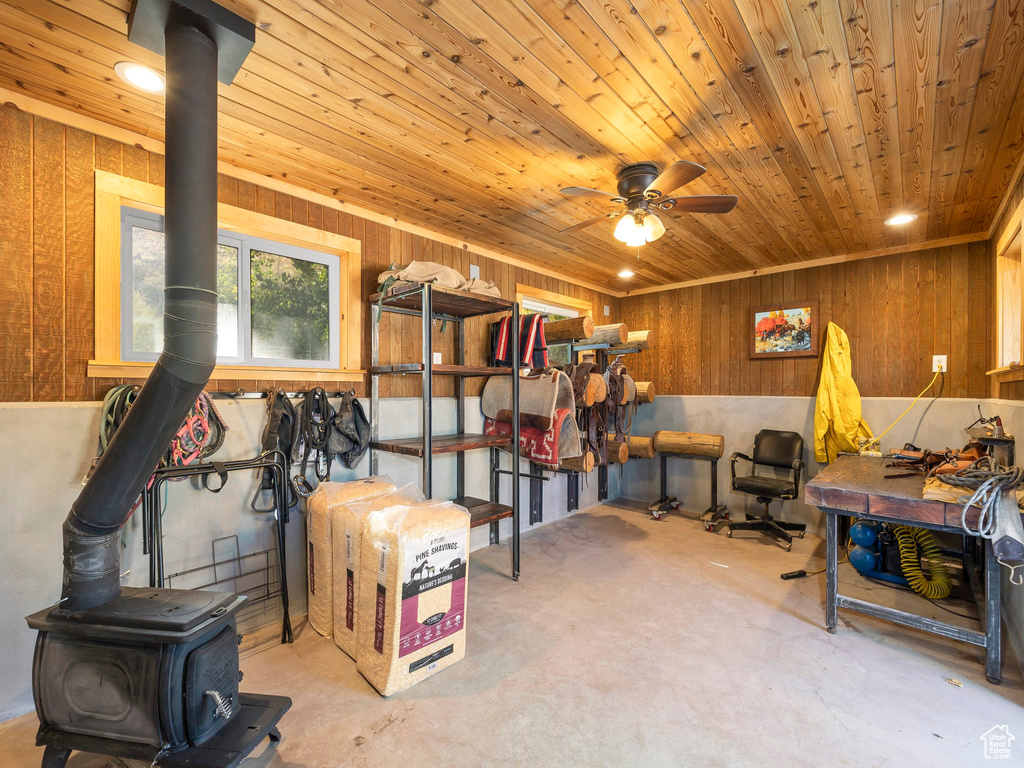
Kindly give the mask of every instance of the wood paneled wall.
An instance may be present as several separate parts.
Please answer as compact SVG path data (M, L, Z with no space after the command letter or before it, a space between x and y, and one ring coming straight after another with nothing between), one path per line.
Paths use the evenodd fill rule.
M163 157L0 104L0 261L6 272L0 283L0 314L5 322L0 338L0 401L85 401L99 399L120 380L88 378L85 366L93 356L94 334L93 282L94 278L94 171L98 169L157 184L163 184ZM436 261L453 267L468 276L470 263L479 265L481 277L497 283L504 297L514 297L517 282L591 301L599 322L606 304L616 313L618 299L259 186L222 176L219 183L219 199L224 203L359 239L363 245L363 293L367 296L375 289L377 275L392 263L406 264L412 259ZM389 315L380 327L381 363L419 360L420 350L418 319ZM467 324L467 363L484 363L488 346L486 320L476 319ZM309 382L267 380L244 382L221 380L210 385L219 390L264 389L274 384L303 390ZM418 376L382 379L383 396L418 396ZM453 362L454 328L435 335L435 349L442 352L446 362ZM364 311L363 367L369 366L371 312ZM434 391L441 396L453 393L451 380L438 378ZM470 381L466 391L475 394L481 383ZM356 387L358 394L366 394L366 385Z
M931 355L948 354L949 371L942 392L944 396L986 398L987 388L985 373L994 340L990 331L993 290L987 242L863 260L622 298L620 318L632 328L654 328L657 348L627 358L627 367L638 380L654 380L658 394L753 395L815 395L821 358L749 360L750 307L781 301L819 299L822 331L829 320L846 330L852 346L854 377L863 396L915 396L931 379Z

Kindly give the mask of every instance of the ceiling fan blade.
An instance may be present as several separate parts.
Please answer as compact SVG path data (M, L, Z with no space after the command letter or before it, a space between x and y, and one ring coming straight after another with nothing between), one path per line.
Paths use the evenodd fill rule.
M611 193L591 188L577 187L573 187L567 187L560 190L562 194L573 196L596 198L606 198L610 199L617 196Z
M701 176L706 170L703 166L687 161L679 161L666 168L648 187L645 193L657 192L663 195L671 192Z
M730 212L737 205L738 199L735 195L702 195L663 199L653 203L656 207L667 212L676 213L680 212L721 214Z
M617 211L615 212L595 217L591 219L581 222L559 231L559 234L564 234L586 228L607 219L620 215L624 211Z

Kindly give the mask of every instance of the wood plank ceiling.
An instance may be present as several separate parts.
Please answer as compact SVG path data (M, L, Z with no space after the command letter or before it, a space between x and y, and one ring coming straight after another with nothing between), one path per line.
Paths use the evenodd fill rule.
M1024 147L1024 0L632 0L224 0L224 4L258 24L257 45L233 86L221 88L220 149L224 160L400 219L622 290L986 231ZM127 0L0 0L0 86L162 140L162 99L129 88L113 75L113 64L129 58L162 70L162 59L126 42ZM739 195L739 205L730 215L672 215L667 236L637 252L611 239L612 222L565 236L558 230L607 210L601 202L564 198L557 190L570 184L614 190L614 173L625 164L651 159L663 165L678 159L695 160L709 170L684 193ZM920 220L899 231L882 221L898 210L920 213ZM638 273L628 285L614 276L626 265Z

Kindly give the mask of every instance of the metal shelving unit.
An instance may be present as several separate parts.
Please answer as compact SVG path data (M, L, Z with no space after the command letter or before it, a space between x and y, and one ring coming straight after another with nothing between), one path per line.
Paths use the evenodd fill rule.
M465 319L472 317L512 312L511 334L513 360L519 358L519 305L515 302L468 292L446 289L428 283L409 286L397 286L369 298L372 312L380 311L382 316L371 323L371 421L370 474L378 474L379 450L422 458L422 492L432 498L432 456L451 452L457 454L457 494L454 502L467 508L471 515L471 527L490 526L490 544L499 544L499 520L512 518L512 579L518 580L520 569L519 460L519 379L514 368L465 365ZM465 378L512 374L513 421L511 438L465 432ZM381 375L422 375L422 428L420 437L381 440L379 433L379 383ZM379 325L385 313L419 316L422 322L422 362L379 365ZM432 413L433 379L435 375L452 376L456 384L456 434L434 435ZM465 486L465 451L489 447L491 476L489 500L467 496ZM432 352L433 325L436 320L453 324L456 332L456 364L434 364ZM512 457L512 505L500 504L498 493L498 456L501 448L508 448Z

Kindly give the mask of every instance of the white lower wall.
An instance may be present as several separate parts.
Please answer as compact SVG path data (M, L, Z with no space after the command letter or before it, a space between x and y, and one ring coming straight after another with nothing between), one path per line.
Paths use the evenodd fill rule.
M0 404L0 492L4 501L0 522L0 666L0 721L32 710L30 675L34 636L22 617L55 603L61 594L61 524L81 488L81 482L96 452L100 404L47 403L43 404ZM258 478L235 472L222 492L214 494L185 481L168 484L164 521L165 573L170 574L211 562L213 539L237 534L239 551L247 553L270 548L275 542L273 516L251 512L250 503ZM229 460L248 458L257 452L265 421L265 400L216 401L229 429L218 459ZM305 612L306 598L304 515L294 511L287 532L288 579L291 613ZM394 398L381 401L382 437L418 435L421 402L418 398ZM123 583L142 587L148 583L148 557L141 554L140 515L127 523L123 533L122 570L132 570ZM467 453L466 493L487 499L489 488L488 450ZM400 484L420 482L420 460L381 453L380 470ZM455 495L455 459L453 455L434 458L434 497L449 498ZM566 516L564 475L544 484L544 522ZM435 432L455 432L454 399L438 398L434 405ZM366 456L354 471L335 461L332 479L345 480L368 475L370 462ZM240 625L244 631L281 621L276 604ZM467 430L482 431L479 398L467 398ZM596 504L596 482L581 485L580 508ZM528 482L521 485L521 528L528 529ZM471 549L488 546L487 526L472 531ZM512 488L508 476L502 479L501 500L508 502ZM500 522L502 542L510 536L512 520ZM618 495L616 477L610 478L611 497ZM524 574L528 569L528 557L524 557ZM505 454L502 466L511 466Z
M633 435L650 435L657 429L722 434L725 438L723 459L718 463L719 502L727 505L735 518L741 519L744 511L755 511L758 506L752 496L731 492L729 457L736 450L751 455L755 432L763 428L799 431L805 439L806 481L823 467L814 460L814 397L668 396L658 396L652 404L641 406L633 425ZM883 450L902 446L909 441L922 448L960 447L968 441L962 430L978 418L978 399L922 399L882 441ZM669 458L668 465L668 492L678 497L687 509L701 511L710 505L710 483L708 462ZM653 501L660 496L659 461L630 460L624 467L620 491L625 498ZM1010 585L1006 570L1002 568L1004 619L1018 659L1024 658L1024 587ZM914 400L910 398L863 398L863 416L876 434L887 428ZM1006 431L1022 440L1019 451L1024 451L1024 401L980 400L984 416L1001 415ZM788 520L807 523L809 531L824 535L824 516L814 507L803 503L803 492L797 500L771 504L773 514ZM749 465L741 461L738 472L749 472ZM1018 452L1017 464L1024 460L1024 454Z
M22 617L57 601L60 592L61 526L95 452L99 420L99 403L0 404L0 491L5 503L0 522L0 664L6 672L0 679L0 721L32 710L30 678L33 636ZM807 444L808 478L821 469L813 459L813 397L658 396L653 404L640 407L632 433L649 436L656 428L724 434L724 458L719 463L719 497L736 515L753 508L754 498L729 492L729 455L736 450L749 453L756 430L768 427L800 431ZM272 516L252 512L248 505L258 480L236 474L219 495L195 488L189 481L169 485L164 519L166 573L171 573L211 561L211 542L220 536L237 535L242 553L264 549L274 544ZM977 417L977 400L922 401L885 439L885 447L912 442L925 448L965 443L962 429ZM219 458L227 460L252 456L258 444L265 421L263 400L219 401L218 406L230 428ZM669 459L669 490L690 509L703 510L711 502L707 462ZM609 472L610 496L652 500L659 496L658 462L633 460ZM291 608L295 614L305 611L304 517L296 513L287 532ZM382 437L410 436L419 431L421 401L417 398L397 398L381 401ZM133 519L124 527L123 569L132 571L125 584L145 585L149 561L141 553L138 521ZM1011 586L1004 578L1004 616L1019 657L1024 630L1024 588ZM882 430L912 402L908 398L865 398L864 417L875 430ZM489 486L488 451L467 453L467 493L486 498ZM420 482L420 460L381 453L380 470L399 483ZM1009 433L1024 436L1024 403L982 400L985 414L1001 413ZM565 517L565 477L557 474L544 488L544 522ZM434 464L434 496L451 497L455 492L455 456L438 456ZM822 514L798 500L786 503L781 516L808 523L812 531L823 532ZM437 433L455 431L454 399L437 399L433 408ZM580 485L580 509L597 504L596 472ZM483 429L478 397L467 399L467 427L471 432ZM366 458L353 472L335 464L334 480L366 476L370 468ZM528 529L528 482L522 481L522 529ZM472 549L488 545L487 528L473 530ZM510 497L510 478L502 476L502 501ZM529 539L524 540L524 576L529 570ZM510 535L511 520L501 521L502 541ZM259 623L276 623L280 618L270 610Z

